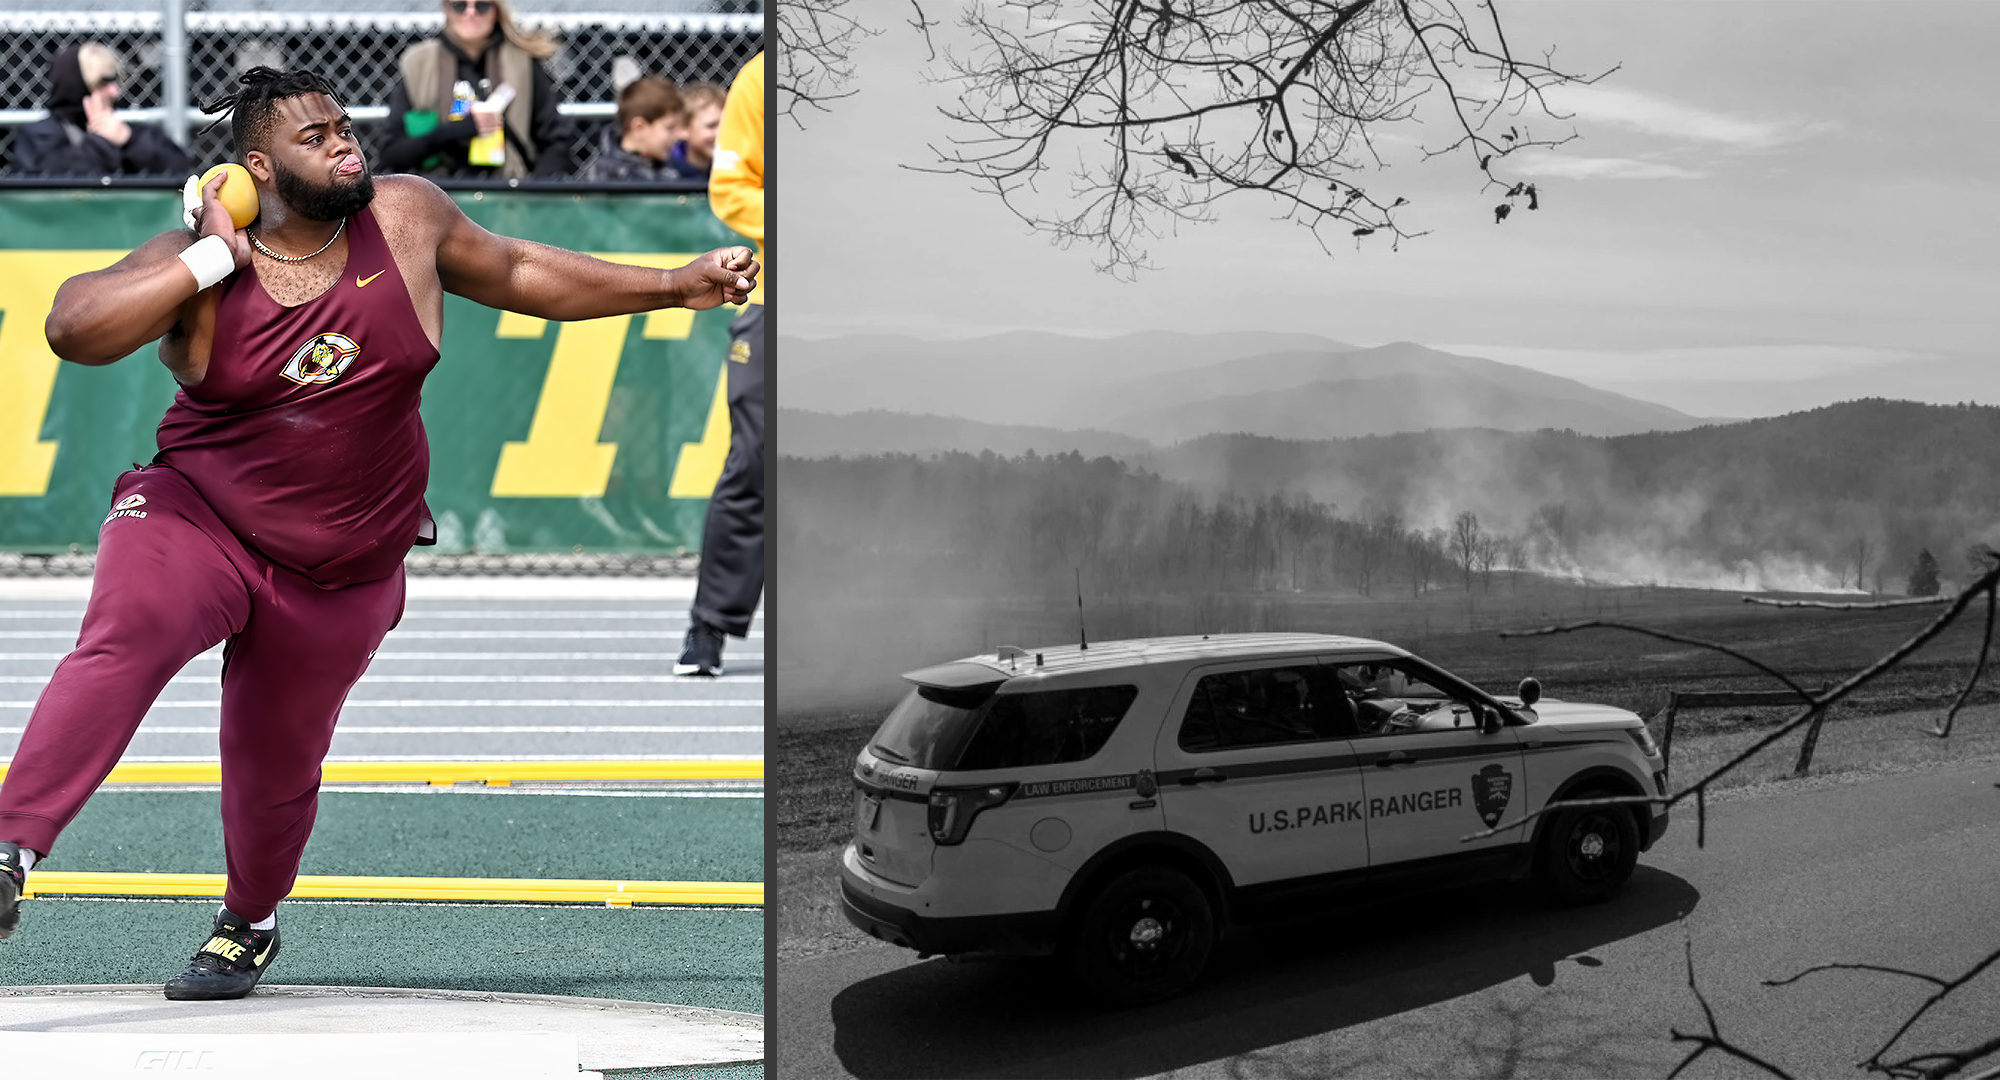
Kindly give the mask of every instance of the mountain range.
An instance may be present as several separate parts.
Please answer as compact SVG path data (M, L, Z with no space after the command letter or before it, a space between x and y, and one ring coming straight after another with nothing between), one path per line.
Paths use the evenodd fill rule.
M1132 452L1120 439L1161 446L1210 435L1239 433L1309 441L1468 426L1521 432L1550 428L1604 436L1687 429L1705 422L1686 413L1534 370L1403 342L1368 348L1297 334L1200 335L1156 332L1099 340L1019 332L951 343L881 335L787 343L778 438L781 452L792 456L953 450Z

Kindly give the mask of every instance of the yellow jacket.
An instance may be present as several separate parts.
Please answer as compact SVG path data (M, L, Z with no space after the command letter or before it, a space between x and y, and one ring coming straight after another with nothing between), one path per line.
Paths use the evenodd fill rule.
M741 69L728 91L718 135L709 188L710 203L715 213L727 226L755 242L765 266L749 302L762 305L771 267L765 250L764 119L765 92L764 55L761 51Z

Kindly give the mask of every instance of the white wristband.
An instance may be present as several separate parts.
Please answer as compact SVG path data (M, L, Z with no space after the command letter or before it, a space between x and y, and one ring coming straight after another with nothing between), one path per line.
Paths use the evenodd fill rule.
M227 243L219 236L211 235L202 238L179 253L179 257L194 275L199 291L206 290L236 271L234 256Z

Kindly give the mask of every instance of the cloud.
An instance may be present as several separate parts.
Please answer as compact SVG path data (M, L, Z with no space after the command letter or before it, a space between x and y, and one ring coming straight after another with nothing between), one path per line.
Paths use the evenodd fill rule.
M1521 156L1515 168L1526 176L1579 179L1650 180L1689 180L1707 178L1708 173L1667 164L1620 157L1590 158L1567 157L1548 153Z
M1835 128L1832 123L1749 117L1685 104L1663 97L1624 87L1591 85L1552 88L1549 93L1550 105L1559 112L1574 113L1578 126L1599 125L1619 127L1657 137L1742 150L1765 149L1794 142Z

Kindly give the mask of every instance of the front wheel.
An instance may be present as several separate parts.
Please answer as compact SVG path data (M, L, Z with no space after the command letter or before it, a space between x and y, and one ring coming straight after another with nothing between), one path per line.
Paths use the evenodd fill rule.
M1117 1005L1139 1005L1162 1001L1183 991L1197 979L1209 957L1215 937L1212 908L1204 891L1183 873L1164 867L1142 867L1119 873L1090 897L1073 927L1067 946L1067 958L1073 976L1092 995Z
M1600 903L1616 894L1634 871L1639 847L1637 827L1629 808L1622 806L1584 806L1564 808L1557 814L1543 838L1536 866L1543 885L1558 901L1568 904Z

